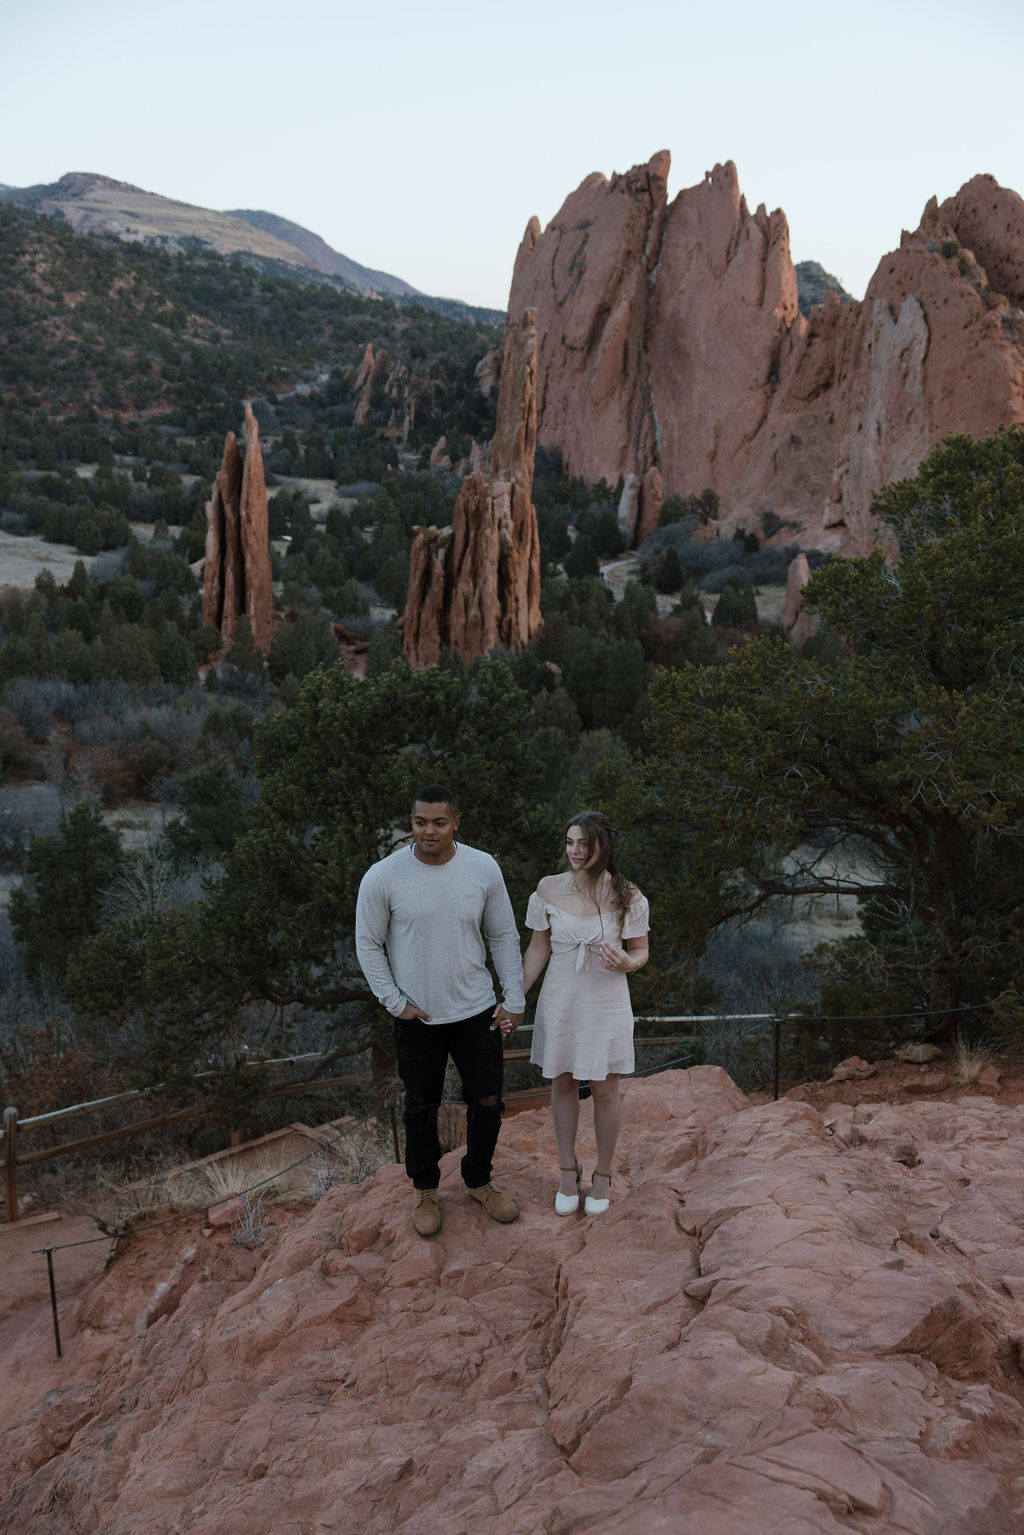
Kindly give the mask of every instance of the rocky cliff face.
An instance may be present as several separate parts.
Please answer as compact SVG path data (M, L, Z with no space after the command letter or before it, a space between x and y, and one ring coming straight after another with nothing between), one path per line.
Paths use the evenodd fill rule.
M557 1157L545 1110L505 1122L496 1175L522 1202L520 1221L498 1227L463 1193L456 1150L441 1163L442 1232L425 1242L410 1229L408 1179L394 1165L300 1214L277 1213L278 1231L258 1253L244 1253L201 1223L138 1234L63 1315L65 1360L54 1363L45 1294L33 1320L38 1399L0 1432L0 1524L19 1535L103 1531L109 1535L281 1535L281 1531L422 1535L489 1527L514 1535L551 1531L641 1535L660 1529L716 1534L1015 1535L1024 1516L1020 1463L1024 1392L1020 1360L1024 1283L1024 1112L981 1097L933 1104L749 1104L717 1067L701 1067L625 1084L627 1114L612 1205L606 1217L559 1219L552 1209ZM584 1113L584 1164L594 1165L589 1115Z
M635 533L643 476L656 466L666 495L717 490L726 526L757 527L765 510L788 524L780 537L847 553L863 552L874 540L869 498L886 481L912 473L926 453L950 430L982 434L1000 423L1024 421L1024 204L988 176L977 177L941 206L930 202L918 229L882 260L862 303L829 298L803 318L784 214L748 211L731 161L667 203L668 155L664 152L622 177L589 176L544 232L532 219L515 262L509 312L536 307L539 333L538 436L545 446L560 451L570 474L625 483L619 517L628 535Z
M534 314L529 310L507 331L495 430L488 469L471 472L464 480L455 505L451 529L414 528L407 601L402 621L403 651L414 668L435 664L443 646L457 651L467 660L496 647L521 650L540 630L540 558L536 516L531 499L536 436L537 333Z
M255 644L265 652L269 651L274 629L272 574L268 535L268 513L264 472L257 422L249 404L245 405L245 445L243 453L232 431L226 437L221 468L215 480L210 501L206 504L207 532L203 573L202 620L220 629L225 645L231 642L238 617L244 613L249 619Z

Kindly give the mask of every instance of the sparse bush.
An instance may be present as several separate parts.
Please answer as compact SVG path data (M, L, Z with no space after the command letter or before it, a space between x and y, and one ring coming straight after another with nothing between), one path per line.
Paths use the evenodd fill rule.
M61 679L53 677L34 678L20 677L9 682L4 690L4 704L15 712L27 735L37 744L43 744L49 739L56 715L63 712L73 693L73 685Z
M15 787L8 785L0 789L0 867L9 870L21 869L31 843L36 837L52 834L59 823L61 808L60 796L56 786L42 783Z
M242 1195L237 1213L231 1225L230 1235L233 1244L251 1251L258 1250L277 1228L270 1219L264 1190L254 1195L247 1193Z
M953 1067L951 1074L952 1081L958 1086L979 1087L981 1071L993 1063L994 1053L990 1043L984 1039L972 1039L959 1029L954 1038L955 1051Z
M695 541L692 536L695 524L691 518L657 529L636 552L639 565L653 564L670 548L674 548L681 565L706 592L721 592L729 581L747 582L756 585L784 585L789 565L800 550L795 544L778 547L761 547L756 551L748 550L731 539L720 538L704 542ZM811 570L817 569L826 559L819 551L806 550Z

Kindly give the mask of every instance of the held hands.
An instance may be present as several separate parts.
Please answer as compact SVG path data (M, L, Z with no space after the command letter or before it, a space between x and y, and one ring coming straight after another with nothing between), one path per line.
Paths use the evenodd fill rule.
M637 963L631 958L626 950L609 942L604 942L601 946L599 953L602 966L608 970L631 974L638 968Z
M495 1007L493 1016L494 1020L490 1026L490 1030L499 1029L505 1039L522 1022L523 1013L510 1013L503 1004L499 1004Z

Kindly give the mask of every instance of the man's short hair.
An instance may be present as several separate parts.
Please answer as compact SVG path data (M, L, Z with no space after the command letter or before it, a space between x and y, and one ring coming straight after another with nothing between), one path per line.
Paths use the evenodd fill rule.
M441 803L448 805L454 814L458 814L458 803L454 792L449 788L440 784L431 784L420 788L415 794L410 809L411 814L414 810L416 803L434 804Z

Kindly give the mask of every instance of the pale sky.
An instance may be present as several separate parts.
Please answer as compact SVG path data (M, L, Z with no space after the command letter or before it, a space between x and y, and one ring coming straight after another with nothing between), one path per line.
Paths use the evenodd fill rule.
M428 293L504 309L516 250L532 213L545 225L588 173L624 171L666 147L672 154L670 197L727 158L735 161L748 206L781 207L788 216L794 260L817 259L859 298L875 266L935 194L942 200L979 171L1024 194L1024 128L1021 121L1024 0L883 0L710 4L705 0L592 0L587 4L532 0L500 7L478 0L352 4L350 0L184 0L158 7L132 0L0 0L0 182L17 186L51 182L69 170L98 172L201 207L266 209L306 226L361 264L391 272Z

